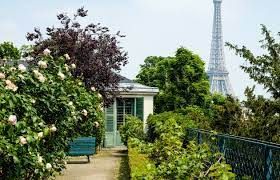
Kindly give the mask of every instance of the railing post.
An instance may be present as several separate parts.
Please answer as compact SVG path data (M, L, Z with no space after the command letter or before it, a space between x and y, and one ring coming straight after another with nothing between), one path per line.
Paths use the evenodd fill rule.
M201 132L199 131L197 131L197 140L198 144L201 144L202 142Z
M266 146L265 147L265 163L264 172L264 176L266 179L267 180L272 180L272 175L273 171L272 166L272 158L273 158L271 149Z
M224 147L225 143L225 138L221 136L217 136L218 140L219 151L224 154L224 150L225 152L224 148L225 149Z

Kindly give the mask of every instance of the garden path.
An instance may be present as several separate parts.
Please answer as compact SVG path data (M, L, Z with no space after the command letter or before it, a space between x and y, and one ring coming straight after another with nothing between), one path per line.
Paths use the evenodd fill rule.
M120 179L120 177L120 176L124 176L119 174L121 163L127 159L127 152L125 147L119 147L117 148L103 149L91 158L91 162L89 163L81 163L87 161L86 157L71 157L69 161L71 163L67 164L66 168L63 172L62 175L57 177L56 179L59 180L109 180ZM122 179L127 179L125 178L121 178ZM74 163L76 164L71 164Z

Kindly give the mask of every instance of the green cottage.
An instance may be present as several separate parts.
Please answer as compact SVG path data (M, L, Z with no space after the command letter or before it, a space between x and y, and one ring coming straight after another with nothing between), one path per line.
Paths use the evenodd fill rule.
M119 90L120 94L114 100L114 102L111 107L105 108L105 136L104 147L112 147L119 146L123 145L121 141L119 130L120 126L125 123L125 115L131 115L135 116L139 118L143 121L145 131L146 127L146 121L149 114L153 114L153 100L155 95L159 92L158 88L146 86L135 82L122 76L122 79L119 84Z

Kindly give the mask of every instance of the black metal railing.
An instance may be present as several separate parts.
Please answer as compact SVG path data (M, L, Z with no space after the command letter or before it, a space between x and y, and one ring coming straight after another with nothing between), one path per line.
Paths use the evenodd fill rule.
M213 132L197 129L187 129L187 140L196 140L199 144L202 143L208 143L213 151L220 151L225 156L226 162L232 166L232 170L236 174L238 178L245 177L251 177L252 179L261 180L265 179L268 180L276 180L280 179L280 145L272 143L260 141L255 139L241 137L229 135L213 133Z

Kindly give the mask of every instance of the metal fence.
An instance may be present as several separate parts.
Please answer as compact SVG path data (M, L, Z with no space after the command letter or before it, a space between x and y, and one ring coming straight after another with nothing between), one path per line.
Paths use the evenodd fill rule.
M196 140L199 144L201 143L205 143L209 144L212 149L219 151L225 156L226 162L232 166L233 172L237 174L238 179L242 177L251 177L252 179L261 180L265 179L268 180L280 180L280 145L248 138L241 137L222 134L218 134L211 132L203 130L195 129L187 129L187 140Z

